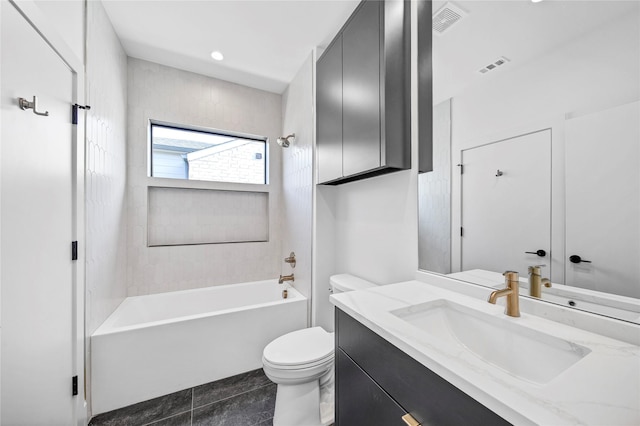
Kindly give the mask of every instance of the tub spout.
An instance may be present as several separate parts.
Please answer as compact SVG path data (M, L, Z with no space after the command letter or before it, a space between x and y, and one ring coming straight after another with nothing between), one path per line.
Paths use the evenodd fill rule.
M279 284L283 284L285 281L289 281L294 282L294 275L293 273L289 275L280 275L278 282Z

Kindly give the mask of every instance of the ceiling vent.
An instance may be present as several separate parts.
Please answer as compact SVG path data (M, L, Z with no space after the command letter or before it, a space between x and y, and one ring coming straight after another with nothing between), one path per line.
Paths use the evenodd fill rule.
M453 25L461 20L467 13L457 6L450 2L448 2L437 11L432 17L432 24L433 32L437 35L441 35L450 29Z
M484 74L497 69L509 62L510 62L508 58L503 57L499 57L491 63L487 65L478 71L479 73Z

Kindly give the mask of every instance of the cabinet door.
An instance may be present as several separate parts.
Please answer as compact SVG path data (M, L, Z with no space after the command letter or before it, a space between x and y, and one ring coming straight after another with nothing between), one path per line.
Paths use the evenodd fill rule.
M339 36L318 61L317 66L317 149L318 182L322 183L334 180L342 177L342 104L343 92L342 79L342 41Z
M337 381L337 393L336 426L346 425L391 426L396 425L401 426L406 425L401 417L407 413L381 388L361 369L341 350L337 350L337 369L336 373Z
M380 50L381 46L380 15L381 1L367 1L359 8L343 32L343 175L348 176L371 170L380 167L380 134Z
M337 346L387 393L392 398L424 425L451 426L469 425L478 426L509 426L508 422L433 372L341 310L335 309ZM343 405L352 404L339 390L341 386L339 382L337 397L339 410L347 409ZM382 422L375 422L370 425L386 425ZM369 423L350 423L363 425ZM396 423L385 423L391 425Z

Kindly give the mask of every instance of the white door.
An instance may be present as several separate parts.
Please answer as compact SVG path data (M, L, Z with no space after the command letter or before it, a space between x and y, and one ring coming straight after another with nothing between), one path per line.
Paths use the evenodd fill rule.
M1 301L1 424L6 425L70 425L74 423L72 384L74 349L72 315L73 264L71 259L72 219L72 133L71 114L73 73L9 2L2 0L1 41L1 121L0 234L1 238L0 265ZM38 97L37 111L49 111L47 118L19 108L17 98L22 97L31 100L34 95Z
M629 104L568 120L565 129L566 153L566 284L574 286L632 297L640 298L640 125L640 110L638 101ZM570 256L579 256L582 262L574 263L570 261Z
M518 271L522 277L527 277L527 266L546 263L545 276L550 275L551 204L551 131L548 129L461 151L463 163L461 217L462 230L461 247L461 270L483 269L498 272L509 270ZM542 249L546 255L540 256L535 253Z

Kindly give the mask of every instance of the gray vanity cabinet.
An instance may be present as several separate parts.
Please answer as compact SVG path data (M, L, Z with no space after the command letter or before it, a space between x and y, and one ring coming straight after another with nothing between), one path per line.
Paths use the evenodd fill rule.
M337 425L380 425L391 426L396 425L400 426L405 425L401 417L407 413L399 405L348 356L342 350L338 349L336 355L338 370L337 375L341 376L337 392L343 395L343 404L352 407L367 407L367 410L343 408L340 412L340 416L337 420Z
M347 426L355 424L364 424L372 426L405 425L402 416L407 412L422 425L455 426L463 425L494 426L510 425L508 422L424 366L344 312L336 308L336 426Z
M402 0L388 0L384 1L364 0L358 7L318 61L317 66L317 130L318 182L322 184L339 184L411 167L410 106L410 3Z

